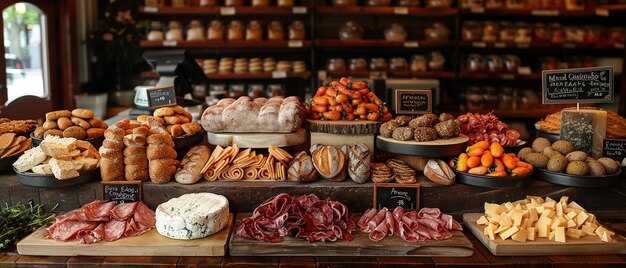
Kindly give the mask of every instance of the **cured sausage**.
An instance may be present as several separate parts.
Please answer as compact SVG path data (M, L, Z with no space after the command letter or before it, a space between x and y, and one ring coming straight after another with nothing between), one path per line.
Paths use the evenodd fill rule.
M395 235L400 237L407 242L417 242L431 239L440 240L451 238L453 236L450 230L462 230L461 225L453 219L451 215L441 213L440 209L434 208L422 208L419 212L413 211L405 213L403 207L397 207L391 212L384 208L380 210L374 209L367 210L359 220L359 226L363 232L369 233L369 238L373 241L379 241L388 235L390 236Z

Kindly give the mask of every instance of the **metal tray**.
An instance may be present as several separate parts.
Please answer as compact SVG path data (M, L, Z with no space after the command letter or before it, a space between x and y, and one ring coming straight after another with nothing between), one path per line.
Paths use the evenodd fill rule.
M86 139L83 141L87 141L91 143L97 149L99 149L101 146L105 138L103 137L95 139ZM32 133L30 134L30 138L32 138L32 147L36 147L44 140L34 137Z
M419 156L431 158L437 158L457 155L465 151L469 138L462 134L458 137L445 140L440 139L428 142L404 141L395 140L391 138L387 138L380 136L376 136L376 148L392 153L406 155Z
M534 178L538 179L555 184L566 186L576 187L593 188L599 188L608 187L613 185L617 183L621 180L620 175L622 172L621 168L617 173L603 176L578 176L562 173L553 172L542 169L535 169L533 173L534 174Z
M30 172L19 172L15 171L17 176L17 180L22 184L28 186L46 188L58 188L65 187L74 186L101 179L100 170L98 167L97 169L86 171L80 173L79 177L74 178L65 180L60 180L56 179L53 175L45 175L37 174Z
M530 174L519 176L495 177L471 174L454 170L454 172L456 175L456 181L469 185L482 187L494 189L511 188L521 188L527 186L530 182L532 173Z
M537 130L537 137L543 137L547 139L552 143L553 143L556 141L560 140L560 134L555 134L546 132L539 130Z
M202 142L206 133L207 132L202 131L201 133L191 136L186 136L175 138L173 138L174 144L174 149L182 149L187 148L187 149Z
M0 171L8 171L13 169L13 163L23 154L21 154L14 156L1 159L0 160Z

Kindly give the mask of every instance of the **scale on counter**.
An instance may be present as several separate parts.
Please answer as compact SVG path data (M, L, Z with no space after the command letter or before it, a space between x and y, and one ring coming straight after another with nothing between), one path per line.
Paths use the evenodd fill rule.
M135 87L135 96L134 101L135 107L130 111L129 116L134 119L139 115L147 114L151 115L153 110L149 106L147 90L153 88L174 85L176 96L176 101L178 105L185 107L200 105L201 103L197 101L183 98L184 95L192 92L192 88L193 82L206 82L206 76L197 64L194 59L190 57L186 50L178 50L156 51L148 51L143 54L143 57L154 70L158 73L160 78L156 85L140 86Z

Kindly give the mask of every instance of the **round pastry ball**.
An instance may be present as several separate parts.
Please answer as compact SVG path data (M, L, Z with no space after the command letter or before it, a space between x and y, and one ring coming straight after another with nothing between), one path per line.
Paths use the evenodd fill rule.
M435 127L434 127L440 138L445 139L453 138L458 136L460 132L460 127L453 121L455 120L447 120L449 121L442 122L435 125Z
M524 160L526 155L533 152L533 150L529 147L524 147L526 148L522 148L518 153L518 157L522 160Z
M382 124L380 128L380 132L381 136L388 138L391 138L394 130L399 127L399 124L396 122L392 120L393 121L389 121Z
M414 137L417 142L424 142L436 140L438 135L435 129L428 127L418 127L414 129Z
M547 164L549 160L549 158L540 153L530 153L525 156L524 161L530 164L535 168L537 168L542 169L547 167Z
M586 161L587 157L588 157L586 153L581 151L574 151L567 154L566 157L569 161Z
M550 146L551 144L549 140L545 138L541 137L539 137L533 141L532 146L533 151L537 152L538 153L542 153L545 147Z
M407 141L413 138L414 137L413 133L413 129L408 127L398 127L393 131L392 136L393 139L404 141Z
M604 166L606 173L607 174L612 174L618 172L619 168L620 168L615 161L610 158L604 157L597 159L597 161Z
M597 161L595 160L590 160L586 162L589 168L589 175L594 176L601 176L606 175L606 171L603 165Z
M589 167L585 162L581 161L572 161L567 165L566 172L567 174L579 176L584 176L588 174L589 172Z
M542 154L549 158L550 158L555 155L562 155L562 154L555 150L554 150L552 146L546 146L543 151Z
M396 117L393 121L395 121L401 126L407 126L408 124L412 119L412 117L410 116L403 115L401 116Z
M434 121L432 116L424 115L421 116L413 119L409 122L409 127L415 128L420 127L432 127L433 123L435 123L437 119L436 115L434 119Z
M439 116L438 121L440 122L444 122L450 120L454 120L455 118L455 117L448 113L441 113Z
M575 149L573 143L569 142L571 141L563 140L558 140L552 144L552 148L560 153L564 155L566 155L574 151Z
M547 164L547 169L548 171L557 172L561 173L564 172L568 164L568 161L565 156L561 155L562 154L559 154L552 156L549 160Z

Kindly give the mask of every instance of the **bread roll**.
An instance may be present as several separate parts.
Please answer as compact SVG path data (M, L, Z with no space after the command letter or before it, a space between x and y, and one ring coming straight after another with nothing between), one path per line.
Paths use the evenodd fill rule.
M202 176L201 171L204 166L207 162L209 158L210 154L210 149L203 145L199 145L191 148L184 157L181 164L182 165L177 171L175 175L175 180L180 183L185 184L191 184L195 183L200 180Z
M357 144L354 146L349 148L348 160L348 170L349 174L353 181L358 183L362 183L366 182L369 178L370 172L370 152L368 147L364 144Z
M293 181L301 181L306 182L318 180L317 179L319 175L317 171L314 166L311 158L306 152L302 151L295 156L290 165L287 172L288 180Z
M154 183L166 183L170 181L172 177L175 173L177 168L178 161L171 159L156 159L149 161L149 174L150 180Z
M424 169L424 175L429 179L434 182L438 184L445 185L450 185L454 184L455 180L455 174L447 164L442 160L438 160L431 159L427 163Z

